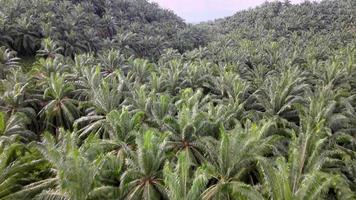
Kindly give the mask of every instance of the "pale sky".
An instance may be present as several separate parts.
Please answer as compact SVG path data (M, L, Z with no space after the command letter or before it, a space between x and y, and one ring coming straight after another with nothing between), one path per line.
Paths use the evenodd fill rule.
M157 2L161 7L172 10L178 15L184 19L188 22L195 23L224 17L233 15L235 13L240 10L246 9L257 6L267 1L265 0L150 0L153 2ZM304 2L304 0L291 0L292 3L299 3Z

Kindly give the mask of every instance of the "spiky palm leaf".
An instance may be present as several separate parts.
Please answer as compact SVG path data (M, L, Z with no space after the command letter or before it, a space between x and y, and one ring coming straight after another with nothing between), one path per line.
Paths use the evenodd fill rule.
M38 186L36 190L32 190L25 194L20 192L26 189L33 186L33 183L41 180L41 173L46 173L45 160L41 159L32 149L28 149L24 144L18 143L14 143L9 145L4 148L0 149L0 173L1 171L0 180L0 199L8 200L15 199L25 199L33 197L43 189L47 188L45 187ZM21 193L22 195L18 195Z
M124 172L121 178L121 186L125 194L125 199L133 200L140 199L150 200L167 199L166 189L163 184L162 176L162 172L165 158L163 150L160 146L158 137L154 135L155 133L151 131L147 131L143 136L137 138L136 142L137 144L137 148L136 152L131 150L128 155L129 156L128 163L129 168Z
M78 118L80 114L77 105L77 101L71 98L72 93L74 89L72 84L66 81L64 77L58 74L54 74L49 77L48 84L48 88L44 92L43 97L46 102L46 104L38 114L44 119L45 123L44 125L46 129L56 128L60 127L71 128L74 121Z
M19 60L21 60L17 57L16 56L16 52L9 49L7 49L4 47L0 47L0 78L3 79L5 78L7 73L12 69L19 66Z
M211 147L214 148L209 156L209 162L207 166L207 173L210 178L214 180L214 184L212 184L203 192L203 199L223 199L232 198L236 195L248 199L263 199L256 190L253 185L246 184L243 182L244 178L249 177L249 172L253 171L254 164L259 156L263 156L272 153L276 150L275 144L282 138L276 135L271 135L270 130L274 125L274 121L268 121L260 125L254 124L244 130L237 126L235 130L227 133L221 128L221 141ZM250 184L257 184L252 181Z
M181 152L178 156L178 160L174 168L170 163L166 163L163 173L164 175L165 184L167 188L168 194L169 199L174 200L183 200L181 199L190 200L197 200L201 199L201 195L205 188L208 182L208 178L205 173L203 169L199 168L194 173L190 170L192 165L192 164L185 152Z

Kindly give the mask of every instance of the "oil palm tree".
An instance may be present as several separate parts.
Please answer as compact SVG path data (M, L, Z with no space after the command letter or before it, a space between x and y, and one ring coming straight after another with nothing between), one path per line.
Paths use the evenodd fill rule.
M210 137L214 137L215 132L220 123L211 122L202 112L197 109L197 106L194 106L192 110L188 107L184 107L178 111L177 119L168 115L164 120L166 128L169 132L164 144L165 148L165 151L169 152L178 153L182 151L186 151L187 155L192 162L197 164L201 163L205 160L204 155L208 150L202 141Z
M268 197L275 199L318 199L323 197L332 189L340 192L335 193L337 197L343 199L351 199L353 195L348 185L348 181L341 172L333 169L335 166L339 166L342 162L343 152L335 148L329 148L331 130L326 125L326 120L332 112L332 106L326 102L322 92L319 96L313 97L308 107L300 107L300 115L301 123L299 133L293 134L289 146L288 160L281 157L277 158L274 164L271 164L271 161L264 158L259 159L261 172Z
M209 162L207 163L206 170L208 177L212 180L203 194L203 200L216 199L241 199L264 199L257 191L255 186L257 183L252 176L254 169L256 170L255 164L258 157L265 156L269 154L278 153L276 146L281 137L270 132L272 127L275 126L275 122L271 121L264 121L264 123L258 124L252 124L246 127L245 130L238 126L233 130L227 133L221 127L221 139L218 141L209 145L208 148L211 148L209 152Z
M71 128L74 121L81 115L77 107L77 101L71 98L74 88L72 84L66 81L64 77L59 74L52 74L47 81L48 88L44 91L43 98L46 102L46 104L38 114L43 118L45 123L44 126L46 129L63 127L67 128Z
M83 55L75 57L75 64L74 73L71 75L69 75L68 79L72 81L75 86L75 90L74 93L76 98L82 101L89 101L91 96L93 95L94 88L96 88L99 84L100 86L101 81L104 77L101 73L101 69L99 66L95 66L95 63L93 55L92 55L86 54L88 55Z
M35 196L32 194L26 194L18 195L21 191L33 186L34 183L46 177L46 161L39 156L33 149L27 147L21 143L13 143L0 149L0 170L1 174L0 179L0 198L6 200L17 199L22 200ZM39 193L41 190L47 188L46 187L39 186L32 191L35 193ZM45 186L49 187L50 183ZM43 176L41 178L41 172Z
M0 112L1 129L0 130L0 138L6 137L17 136L24 142L26 142L37 139L38 137L35 133L28 129L28 125L31 123L31 119L27 117L24 113L19 112L14 114L9 117L4 113Z
M139 59L134 59L128 63L128 65L130 69L128 73L127 74L127 78L130 82L143 83L147 82L148 79L150 74L156 67L155 65L149 62L147 61L149 60Z
M108 139L109 139L113 141L123 142L126 144L133 144L134 142L135 137L137 137L138 133L137 133L141 128L144 115L144 113L143 112L131 113L126 109L128 108L124 108L120 111L114 110L109 113L106 117L108 122Z
M203 88L207 90L211 88L213 84L213 77L211 74L212 68L214 67L212 63L199 61L201 62L195 61L197 62L186 63L185 68L187 74L186 79L182 82L182 86L192 88L194 89ZM202 67L202 66L206 66L207 67Z
M208 178L202 168L198 168L194 174L191 170L192 164L185 152L181 152L178 156L178 159L174 166L171 165L171 163L166 163L163 171L165 184L168 192L169 199L174 200L197 200L201 199L201 195L205 188L208 182Z
M118 83L117 79L112 79L112 77L108 77L108 78L101 81L100 85L94 87L90 89L90 98L88 102L85 102L84 106L87 108L85 111L87 115L81 117L76 120L74 126L79 127L78 133L81 139L85 139L90 133L94 133L102 137L106 138L108 137L108 133L105 128L107 124L107 115L114 110L118 110L123 107L124 101L123 86L123 82Z
M52 172L51 176L46 179L36 182L31 185L33 187L28 187L19 192L14 194L17 198L21 195L29 196L30 195L36 195L34 199L76 199L81 200L88 199L99 199L102 197L113 195L118 198L120 194L118 187L107 187L100 185L98 176L100 176L99 170L104 164L106 160L104 153L105 147L102 146L97 139L93 137L78 147L79 139L75 132L67 132L61 129L58 136L58 141L49 133L44 134L44 138L42 142L36 144L35 146L42 155L44 159L48 161ZM41 190L36 190L39 186Z
M31 74L33 79L36 80L39 87L46 83L46 78L50 78L51 75L56 73L65 75L64 74L69 72L70 70L69 66L65 63L65 59L57 56L58 57L50 58L41 58L33 64L33 68L31 70Z
M41 32L35 30L37 29L39 28L35 22L34 23L34 18L30 16L25 16L21 18L18 18L16 21L18 25L14 28L15 37L13 41L13 46L17 49L24 55L31 55L40 45Z
M31 94L32 90L32 85L28 76L20 70L16 70L8 74L7 79L1 82L2 90L3 88L2 94L0 98L0 109L9 115L15 114L17 112L23 113L35 122L36 117L36 113L37 105L39 101Z
M160 147L159 138L155 134L157 133L149 131L143 135L136 140L137 147L136 151L132 150L128 154L128 169L122 174L121 181L122 187L125 192L125 199L133 200L138 199L154 200L157 199L167 199L167 195L163 180L162 173L165 158L163 149Z
M3 79L6 77L6 73L13 68L14 68L19 66L19 60L21 60L17 57L16 56L16 52L11 50L4 47L0 47L0 78Z
M181 83L183 82L182 77L184 76L184 72L183 68L184 66L181 60L173 60L171 61L170 61L163 66L160 66L161 73L159 74L163 77L161 78L162 82L163 87L164 86L162 89L170 91L172 94L176 94L181 88Z
M296 111L293 109L293 105L299 103L304 103L303 97L304 93L308 90L309 86L306 82L306 78L304 74L297 68L293 69L288 69L284 71L279 75L269 76L265 81L264 85L254 93L257 103L252 106L258 109L258 110L262 109L264 114L268 116L278 116L282 121L289 120L287 121L297 122L298 115Z
M126 59L124 55L119 51L115 50L109 50L99 55L98 60L100 61L101 65L101 69L104 76L108 76L112 73L116 71L121 69L124 70L128 70L124 68L126 64Z
M58 46L58 44L56 42L49 38L46 38L42 40L41 44L42 48L41 49L37 51L37 55L43 57L48 58L55 58L55 57L60 55L61 51L63 51L63 48Z
M166 117L171 116L175 114L175 107L170 96L168 95L161 95L153 93L150 93L149 97L150 98L146 99L147 104L146 109L148 113L147 112L147 117L145 121L149 126L157 128L162 131L165 129L164 126L165 123L164 120Z
M278 157L274 163L270 161L265 159L260 159L259 164L261 167L261 172L263 176L263 186L266 191L266 198L277 199L315 199L326 198L330 189L333 188L337 189L339 192L335 193L338 199L351 199L355 198L346 181L340 175L331 174L316 170L303 174L302 179L297 185L293 185L293 176L294 174L291 167L293 161L287 161L282 157Z

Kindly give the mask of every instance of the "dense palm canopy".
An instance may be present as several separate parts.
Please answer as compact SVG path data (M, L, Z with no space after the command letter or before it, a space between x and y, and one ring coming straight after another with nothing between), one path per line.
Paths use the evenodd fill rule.
M0 0L0 200L26 200L31 199L56 200L137 199L158 200L162 199L183 200L252 200L339 199L356 199L356 2L352 0L328 0L291 5L289 1L266 3L256 8L239 12L230 17L206 23L191 25L185 23L173 13L145 0L26 0Z

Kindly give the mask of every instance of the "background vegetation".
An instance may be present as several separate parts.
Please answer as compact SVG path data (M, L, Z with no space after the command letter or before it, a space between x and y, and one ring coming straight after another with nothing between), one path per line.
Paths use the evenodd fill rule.
M356 15L356 2L352 0L325 0L319 3L306 2L295 6L288 1L268 3L256 8L240 12L230 17L196 25L187 24L173 13L145 0L25 0L0 0L0 153L0 200L56 199L64 200L125 199L219 200L232 199L272 199L276 200L315 199L356 199L356 181Z

